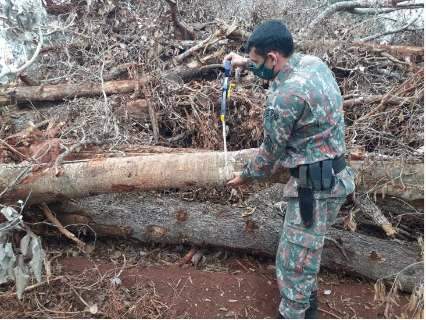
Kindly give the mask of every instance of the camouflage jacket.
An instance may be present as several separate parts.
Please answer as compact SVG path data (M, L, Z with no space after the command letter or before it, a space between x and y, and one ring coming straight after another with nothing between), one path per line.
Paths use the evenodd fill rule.
M345 153L343 101L339 88L332 72L322 60L317 57L295 53L290 59L288 63L278 74L272 82L270 86L263 118L264 134L264 140L255 158L246 164L241 175L244 179L257 179L266 178L271 175L272 169L278 167L295 167L302 164L307 164L335 157Z

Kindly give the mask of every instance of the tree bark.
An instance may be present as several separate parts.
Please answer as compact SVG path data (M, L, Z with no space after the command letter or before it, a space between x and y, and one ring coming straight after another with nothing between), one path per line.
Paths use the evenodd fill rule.
M28 165L22 164L0 164L0 190L8 189L3 194L2 201L9 201L24 200L30 194L29 203L49 202L62 199L82 197L104 193L125 192L140 190L158 190L172 188L182 188L196 186L200 187L224 185L226 181L233 177L233 172L241 171L246 161L253 158L258 149L247 149L234 152L228 152L228 166L225 167L224 152L201 152L173 154L163 154L113 158L94 159L62 164L59 176L57 170L54 166L47 164L30 166L30 172L19 181L14 182ZM358 191L395 196L410 200L423 199L423 163L413 162L371 160L367 158L363 161L353 161L349 164L357 173L357 181ZM278 180L284 182L289 178L288 170L278 170L279 175Z
M397 231L392 225L382 212L378 206L370 199L368 195L362 195L358 194L355 198L355 203L358 208L368 217L373 221L375 225L380 226L385 232L387 236L392 237L396 235Z
M113 226L128 227L130 237L146 242L153 242L170 244L187 243L197 246L215 246L247 251L257 254L275 255L282 226L283 214L278 205L282 199L282 184L277 184L272 187L261 191L247 201L247 207L241 208L207 202L203 203L183 201L175 197L148 193L133 193L102 195L78 200L77 205L85 210L85 215L90 216L92 225L99 223ZM338 271L344 271L375 280L393 275L409 265L417 262L417 250L412 246L332 228L327 235L330 240L326 240L322 261L322 266ZM423 279L423 266L417 265L399 276L404 290L409 291ZM64 217L75 212L75 208L66 203L53 207L55 212Z

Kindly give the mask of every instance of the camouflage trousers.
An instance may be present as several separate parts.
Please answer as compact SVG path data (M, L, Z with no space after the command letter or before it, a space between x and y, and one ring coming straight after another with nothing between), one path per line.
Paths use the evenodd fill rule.
M289 181L284 192L288 202L284 223L276 258L277 281L281 296L281 301L279 309L284 318L304 318L305 312L309 306L309 299L311 292L317 290L317 274L319 270L325 234L329 226L333 224L341 207L345 201L347 195L353 192L354 188L353 172L348 167L337 179L337 184L332 191L327 193L323 192L315 193L314 198L314 224L309 228L305 228L300 215L298 198L294 197L297 181Z

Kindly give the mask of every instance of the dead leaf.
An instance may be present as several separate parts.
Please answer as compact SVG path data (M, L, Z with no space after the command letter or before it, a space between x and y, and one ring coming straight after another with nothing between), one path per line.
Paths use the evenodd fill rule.
M22 256L18 256L18 264L14 269L15 282L16 286L16 291L18 299L21 300L22 298L23 293L29 281L30 275L29 277L28 267L24 265Z
M37 236L33 234L31 236L31 246L32 258L29 264L32 272L34 275L38 283L39 282L40 283L42 279L42 271L44 263L45 257L45 253L42 247L41 240L38 236Z
M385 232L387 236L392 237L393 237L397 234L397 230L391 225L393 224L383 224L382 227Z
M251 216L254 212L255 212L256 208L257 207L251 208L252 207L247 207L247 210L240 215L243 217Z
M351 210L349 214L350 215L345 216L343 221L343 225L345 229L352 231L350 232L355 232L357 227L357 224L354 219L354 212Z
M0 244L0 252L2 253L0 256L0 284L6 283L10 280L14 280L14 273L13 269L16 261L16 257L13 251L13 249L11 243L8 243L4 244Z
M48 284L50 283L50 279L52 275L51 268L51 264L50 260L48 260L46 255L45 254L43 262L45 267L46 273L46 280Z
M21 239L20 244L21 254L26 257L27 256L28 256L30 252L29 251L29 246L31 239L30 235L28 234L27 234Z
M89 308L89 312L92 314L97 314L98 310L98 308L97 304L93 304L95 305L91 305Z
M197 267L200 262L201 262L201 263L205 261L205 258L203 254L201 253L203 252L198 251L192 256L191 260L192 264Z
M374 295L374 301L378 301L378 302L382 303L385 301L386 291L385 285L382 279L379 279L374 285L375 294Z
M111 258L116 259L120 258L122 256L122 252L120 250L116 250L112 253Z

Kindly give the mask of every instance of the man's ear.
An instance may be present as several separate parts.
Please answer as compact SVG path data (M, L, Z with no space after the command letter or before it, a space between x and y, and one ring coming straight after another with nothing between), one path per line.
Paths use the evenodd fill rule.
M273 62L274 67L278 62L278 58L277 54L273 52L270 52L266 55L272 60L270 61L274 61Z

